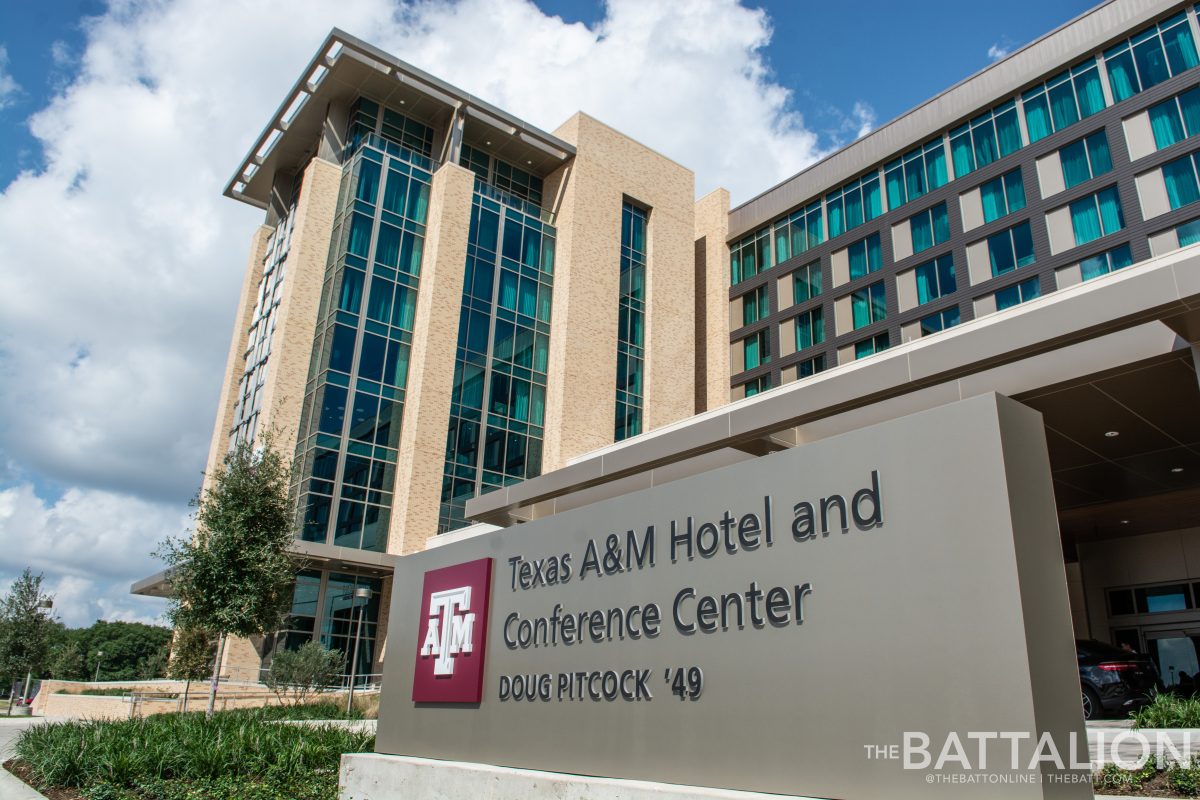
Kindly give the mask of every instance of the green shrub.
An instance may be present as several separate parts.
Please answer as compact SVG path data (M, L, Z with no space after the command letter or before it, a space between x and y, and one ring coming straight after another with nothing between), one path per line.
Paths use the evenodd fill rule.
M1167 768L1166 773L1167 783L1172 790L1186 796L1195 796L1200 790L1200 767L1194 763L1187 765L1173 765Z
M342 753L372 751L375 736L332 726L292 726L273 721L258 709L217 713L208 721L202 713L166 714L131 720L54 723L34 727L22 732L16 746L17 756L28 765L41 785L76 788L88 792L91 800L133 800L144 796L198 800L210 797L242 797L269 800L279 797L336 797L336 777ZM145 786L155 783L179 785L177 793L144 791ZM193 787L209 787L205 793L187 794ZM322 794L318 786L333 786L332 793Z
M254 710L266 719L285 720L334 720L347 718L344 703L331 700L327 700L299 705L276 705ZM362 719L367 718L357 700L348 719Z
M1123 789L1127 790L1139 788L1157 774L1157 770L1152 761L1148 761L1140 770L1126 770L1112 763L1106 764L1093 777L1094 788L1100 793L1106 790Z
M280 650L273 655L271 665L263 680L269 689L276 694L282 704L303 705L311 694L318 693L330 686L339 682L345 670L346 657L341 651L327 649L318 642L310 641L294 650Z
M1156 695L1151 703L1131 714L1134 728L1193 728L1200 727L1200 699L1190 697L1182 698L1170 693L1162 693Z

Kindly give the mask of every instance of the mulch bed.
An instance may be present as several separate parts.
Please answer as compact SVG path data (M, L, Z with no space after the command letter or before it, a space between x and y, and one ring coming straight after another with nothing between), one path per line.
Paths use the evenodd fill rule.
M1178 791L1169 788L1165 773L1158 773L1144 782L1140 787L1126 787L1118 785L1096 787L1096 794L1104 795L1142 797L1175 798L1182 797Z
M82 800L83 796L76 790L56 787L44 788L40 786L33 780L30 766L16 759L4 762L2 766L25 783L41 793L51 800Z

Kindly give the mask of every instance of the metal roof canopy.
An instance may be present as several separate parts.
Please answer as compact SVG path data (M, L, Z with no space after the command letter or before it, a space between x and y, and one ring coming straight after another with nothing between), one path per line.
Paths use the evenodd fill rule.
M225 187L224 195L266 209L275 175L281 169L296 169L313 153L322 130L329 104L336 101L348 104L361 95L394 108L402 108L407 116L441 129L461 110L465 114L464 141L487 147L492 154L543 177L575 154L574 146L515 117L335 27L322 44Z

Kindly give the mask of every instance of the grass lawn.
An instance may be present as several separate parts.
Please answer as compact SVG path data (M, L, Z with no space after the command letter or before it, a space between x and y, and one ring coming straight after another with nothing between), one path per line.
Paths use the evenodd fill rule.
M131 720L74 722L40 725L23 732L16 745L17 756L9 768L55 800L335 800L340 756L347 752L368 752L374 749L374 735L351 731L335 726L297 726L277 724L280 718L320 718L322 710L306 710L291 715L275 708L218 712L210 721L202 713L164 714Z

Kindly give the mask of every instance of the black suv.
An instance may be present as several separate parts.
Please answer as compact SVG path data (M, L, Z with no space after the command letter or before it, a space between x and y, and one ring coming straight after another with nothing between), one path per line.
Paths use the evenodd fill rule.
M1164 690L1155 666L1148 656L1128 651L1094 640L1078 640L1076 644L1082 695L1083 713L1086 720L1098 719L1106 713L1118 713L1122 716L1150 702L1154 692Z

